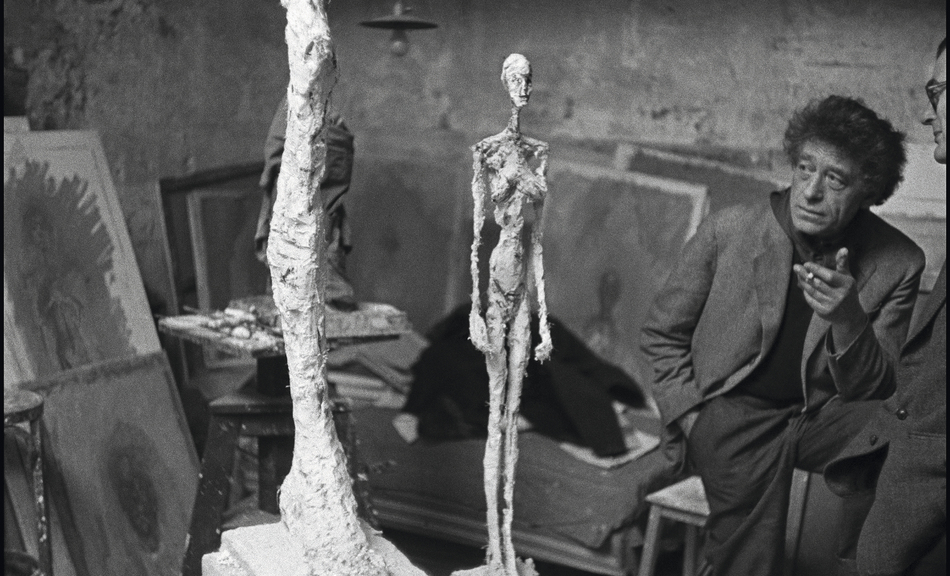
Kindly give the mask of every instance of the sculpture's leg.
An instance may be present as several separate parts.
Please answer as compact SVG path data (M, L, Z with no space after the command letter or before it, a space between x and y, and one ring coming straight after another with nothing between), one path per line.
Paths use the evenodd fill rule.
M517 425L522 387L531 344L530 321L530 308L526 298L522 297L518 303L513 321L508 334L508 386L505 404L504 425L507 432L504 446L503 483L504 507L503 512L502 535L507 575L517 576L516 559L512 538L512 526L514 510L513 503L516 465L518 457L518 434Z
M488 538L487 564L490 574L502 574L503 562L501 544L499 514L499 488L502 442L503 444L502 413L507 372L507 355L505 351L506 303L503 298L490 284L486 320L489 345L492 353L486 355L486 363L489 379L490 408L484 462L484 481L486 498Z

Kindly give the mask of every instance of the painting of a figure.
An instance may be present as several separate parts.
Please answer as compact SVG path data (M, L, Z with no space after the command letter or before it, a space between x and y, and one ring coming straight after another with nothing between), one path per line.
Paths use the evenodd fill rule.
M604 359L620 367L648 390L652 372L639 351L640 329L654 297L686 242L692 236L708 209L708 194L703 186L603 167L564 162L552 163L549 179L550 199L544 213L543 223L545 238L544 258L549 310Z
M97 134L89 132L44 132L12 135L4 140L4 387L30 379L42 377L100 362L159 350L159 346L136 262Z

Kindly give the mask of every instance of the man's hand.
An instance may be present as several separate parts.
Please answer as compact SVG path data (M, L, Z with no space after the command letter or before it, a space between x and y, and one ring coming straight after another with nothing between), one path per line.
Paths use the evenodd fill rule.
M855 340L865 326L867 318L860 304L855 280L850 272L848 261L848 249L842 248L837 252L835 271L809 261L803 265L796 264L793 268L806 301L818 316L832 324L833 337L842 349Z
M681 416L677 421L684 434L688 439L692 429L699 415L699 410L692 410Z

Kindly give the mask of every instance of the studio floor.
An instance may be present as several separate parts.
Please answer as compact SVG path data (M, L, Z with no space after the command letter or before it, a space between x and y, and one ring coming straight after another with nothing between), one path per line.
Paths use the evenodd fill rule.
M416 566L426 572L427 576L450 576L452 572L462 569L473 568L483 563L485 556L483 549L398 530L383 528L383 534L392 543ZM275 522L279 520L278 516L268 514L255 508L256 498L252 496L245 499L225 513L224 530L263 523ZM654 576L679 576L682 572L682 551L678 549L661 553L658 558ZM539 576L595 576L597 574L534 559Z
M484 560L484 550L454 543L400 531L384 529L384 535L416 565L430 576L449 576L455 570L479 566ZM654 576L677 576L682 573L682 555L679 550L660 554ZM593 573L535 560L535 563L539 576L595 576Z

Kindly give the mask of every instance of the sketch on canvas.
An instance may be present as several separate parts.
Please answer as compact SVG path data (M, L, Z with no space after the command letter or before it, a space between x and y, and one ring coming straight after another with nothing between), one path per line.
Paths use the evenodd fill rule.
M94 132L32 132L6 136L4 146L4 387L107 360L154 352L160 348L139 272L99 140Z
M549 175L549 198L543 215L545 272L549 310L604 359L622 368L648 391L652 372L639 350L640 330L656 293L661 287L684 246L708 211L708 194L704 186L615 169L566 162L552 163Z

